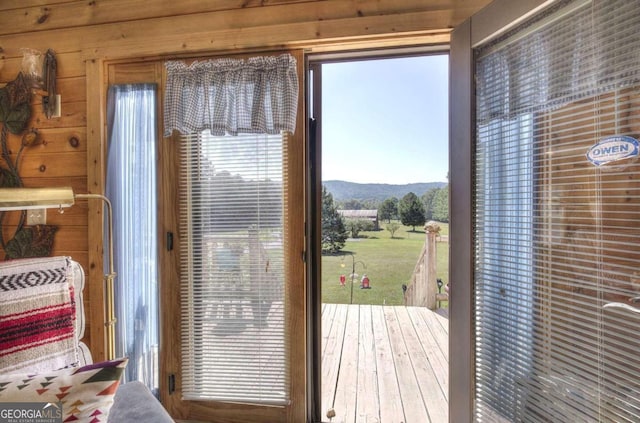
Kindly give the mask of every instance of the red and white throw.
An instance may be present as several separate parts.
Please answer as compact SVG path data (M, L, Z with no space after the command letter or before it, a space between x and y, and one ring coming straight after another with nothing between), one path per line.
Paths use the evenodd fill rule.
M71 274L71 260L67 257L17 260L0 263L0 373L14 373L26 368L31 372L47 371L78 365L78 340L75 334L75 307L73 285Z

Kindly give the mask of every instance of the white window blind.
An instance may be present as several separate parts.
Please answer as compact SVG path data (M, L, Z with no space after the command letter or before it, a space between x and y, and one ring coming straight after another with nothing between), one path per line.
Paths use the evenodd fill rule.
M568 422L640 422L640 304L633 301L640 293L640 164L637 155L597 166L586 157L590 148L611 136L640 137L640 1L558 1L534 22L528 22L499 41L476 50L476 75L475 208L474 213L475 255L475 311L476 421Z
M289 394L286 353L284 270L284 223L283 194L285 175L282 170L285 154L282 135L259 135L213 136L206 132L182 136L181 141L180 199L181 261L182 344L183 398L189 400L210 400L280 405L288 403Z

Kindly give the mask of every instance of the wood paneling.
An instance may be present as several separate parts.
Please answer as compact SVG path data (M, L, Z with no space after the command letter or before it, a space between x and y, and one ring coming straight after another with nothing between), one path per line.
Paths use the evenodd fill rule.
M108 66L108 78L109 84L124 84L147 83L159 83L162 79L162 65L156 62L143 62L141 63L120 63Z
M85 55L79 51L66 52L56 51L58 84L62 83L61 79L77 77L85 75L85 66L83 56ZM22 54L18 48L8 51L4 48L0 53L0 82L4 83L15 78L21 68L22 62ZM44 44L40 48L46 49L48 45Z
M23 177L28 178L46 177L50 178L55 177L59 178L85 176L87 171L86 158L82 152L74 153L39 154L35 153L29 154L28 161L26 157L20 169L20 173Z
M421 11L440 11L448 15L445 19L460 21L486 2L477 1L425 0L400 1L392 0L326 0L322 1L288 0L269 1L255 0L220 0L204 2L197 0L186 0L178 2L154 1L141 2L136 0L113 0L108 2L92 1L79 1L41 7L25 7L4 11L0 27L0 35L20 34L29 31L37 32L80 27L99 26L110 29L109 24L117 24L129 21L136 21L144 25L146 21L158 22L158 30L162 29L163 19L183 18L187 20L194 19L196 24L200 18L210 28L234 26L238 27L261 26L276 21L280 23L323 21L353 17L365 18L376 15L387 15L408 14ZM439 23L437 29L450 27ZM427 27L427 22L422 28Z
M85 128L78 128L70 131L64 128L52 128L48 129L38 129L38 138L35 144L24 148L21 154L22 160L31 161L36 161L32 155L54 155L62 153L75 154L85 157L86 153L86 132ZM7 145L9 153L12 159L15 160L21 146L21 137L11 136L8 141ZM84 164L85 171L86 173L86 164ZM23 178L26 175L22 174ZM38 176L43 177L43 175Z
M19 57L19 48L27 46L40 49L52 46L58 54L83 50L88 57L109 58L146 54L169 54L218 49L225 50L287 46L306 47L329 40L340 41L383 35L410 33L424 34L435 31L447 31L489 1L485 0L467 1L379 0L356 1L328 0L249 7L211 12L176 14L170 16L140 19L130 18L100 25L73 26L45 31L37 31L28 25L21 31L0 37L0 45L9 57ZM156 1L144 2L145 9L153 10L155 5L166 6L165 2ZM0 27L12 25L10 17L1 14ZM111 14L118 14L117 8L111 6Z
M108 2L94 1L74 1L65 3L20 7L5 11L7 19L11 24L0 29L0 34L10 34L20 32L27 28L36 31L85 26L127 21L195 14L250 8L279 4L305 3L309 0L216 0L203 2L202 0L182 0L178 2L141 2L137 0L112 0Z
M86 127L87 123L87 117L86 102L82 101L70 102L66 102L63 98L61 106L61 117L48 119L47 118L39 107L35 107L32 119L32 126L33 126L39 129L44 128L71 128Z

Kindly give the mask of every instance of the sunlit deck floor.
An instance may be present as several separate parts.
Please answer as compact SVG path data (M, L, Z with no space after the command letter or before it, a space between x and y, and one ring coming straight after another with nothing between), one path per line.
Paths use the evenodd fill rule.
M433 311L420 307L322 304L322 411L323 421L329 421L326 415L328 409L333 408L336 414L330 421L344 423L359 422L402 423L448 422L448 320L445 313Z

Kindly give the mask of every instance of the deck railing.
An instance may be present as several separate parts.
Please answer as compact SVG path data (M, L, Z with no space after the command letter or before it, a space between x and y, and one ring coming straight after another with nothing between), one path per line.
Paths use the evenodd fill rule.
M405 305L426 307L432 310L436 310L438 302L448 300L448 293L440 293L437 281L437 241L440 229L439 225L435 222L428 222L425 226L426 240L415 267L409 284L404 291L404 301Z

